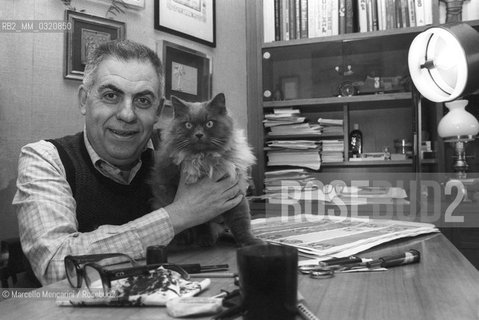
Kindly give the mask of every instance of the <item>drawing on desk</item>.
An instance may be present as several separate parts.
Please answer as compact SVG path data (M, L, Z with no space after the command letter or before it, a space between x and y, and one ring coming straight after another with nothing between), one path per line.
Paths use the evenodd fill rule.
M55 302L60 306L165 306L167 301L179 297L191 297L206 289L210 283L210 279L205 279L200 282L185 280L178 272L161 267L152 270L146 275L135 276L112 281L112 288L110 293L104 294L99 294L83 295L65 298L61 297ZM92 283L92 287L100 289L102 286L100 279L97 283Z
M440 231L432 224L382 219L358 218L315 215L299 215L287 217L277 217L252 220L252 226L253 232L258 238L274 244L290 245L298 248L300 253L307 256L326 257L332 256L339 257L347 257L386 242L401 238L410 237Z

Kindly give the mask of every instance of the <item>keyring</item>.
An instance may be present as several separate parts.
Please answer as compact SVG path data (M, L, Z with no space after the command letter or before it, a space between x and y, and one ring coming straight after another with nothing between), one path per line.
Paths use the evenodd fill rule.
M311 271L310 273L310 277L314 279L326 279L331 278L333 277L335 272L334 269L330 268L324 268L321 270Z

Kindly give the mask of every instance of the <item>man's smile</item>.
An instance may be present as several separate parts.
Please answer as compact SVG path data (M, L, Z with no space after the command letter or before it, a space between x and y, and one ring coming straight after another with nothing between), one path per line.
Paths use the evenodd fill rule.
M134 130L127 130L111 129L111 128L107 130L111 131L114 134L118 136L125 137L129 137L134 135L138 133L138 131Z

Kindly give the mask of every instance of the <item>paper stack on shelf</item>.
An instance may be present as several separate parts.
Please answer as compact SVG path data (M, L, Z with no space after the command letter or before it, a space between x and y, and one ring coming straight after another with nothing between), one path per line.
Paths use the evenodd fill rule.
M320 166L321 160L318 147L317 149L301 150L289 149L275 150L271 150L267 152L268 161L266 166L295 166L309 168L315 170L319 170Z
M344 141L342 140L322 140L322 146L321 155L322 161L323 163L340 162L344 161Z
M320 142L315 140L271 140L266 143L267 147L266 146L265 150L270 150L291 149L301 150L308 149L318 149L318 146Z
M267 135L274 136L282 135L287 136L294 136L315 135L320 136L322 132L320 126L312 124L305 122L306 123L293 124L283 125L279 125L270 127L270 131Z
M276 170L266 171L264 182L265 187L263 195L256 198L266 199L271 203L278 203L285 202L289 203L298 201L294 194L297 190L311 189L315 189L315 177L310 173L304 169L287 169L283 170Z
M269 129L268 135L282 135L286 136L305 135L321 135L321 126L318 124L312 124L305 122L306 118L301 116L299 109L288 108L283 109L274 109L272 114L265 114L263 122L264 126Z
M323 136L341 136L344 134L343 127L343 119L331 119L319 118L317 121L321 127Z
M262 240L272 243L297 247L300 253L305 256L322 258L335 257L345 257L359 253L373 247L396 239L415 236L439 231L433 224L383 219L341 217L317 215L298 215L286 217L277 217L252 220L252 227L253 233Z

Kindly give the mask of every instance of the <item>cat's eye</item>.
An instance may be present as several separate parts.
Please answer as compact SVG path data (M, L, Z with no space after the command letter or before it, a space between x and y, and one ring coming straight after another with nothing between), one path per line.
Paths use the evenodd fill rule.
M186 121L185 126L187 129L192 129L193 125L189 122L187 122Z
M214 124L214 122L210 120L210 121L207 122L206 125L207 128L212 128Z

